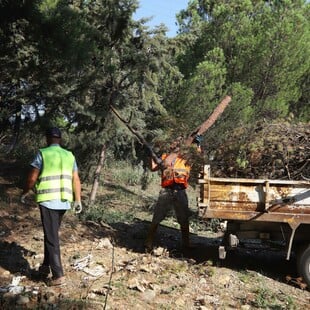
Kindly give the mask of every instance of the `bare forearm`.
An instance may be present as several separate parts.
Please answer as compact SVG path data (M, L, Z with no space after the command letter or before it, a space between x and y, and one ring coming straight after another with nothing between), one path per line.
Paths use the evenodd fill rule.
M32 168L29 174L28 175L26 183L23 190L23 193L28 193L34 186L36 182L40 172L40 170L36 168Z
M73 184L74 200L77 201L81 201L81 184L80 179L78 173L79 172L74 172L73 177Z
M154 172L159 170L159 166L151 157L150 160L149 164L150 170Z

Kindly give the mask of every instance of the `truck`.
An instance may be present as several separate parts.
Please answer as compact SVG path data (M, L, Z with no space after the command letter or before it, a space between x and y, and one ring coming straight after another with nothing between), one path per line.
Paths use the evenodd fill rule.
M310 289L310 180L279 180L263 179L229 178L211 177L211 165L205 165L199 179L198 214L199 218L207 221L213 219L221 220L226 223L226 228L218 249L220 259L225 259L228 252L249 241L256 242L275 243L286 252L286 259L290 260L294 253L297 264L297 270L300 276Z

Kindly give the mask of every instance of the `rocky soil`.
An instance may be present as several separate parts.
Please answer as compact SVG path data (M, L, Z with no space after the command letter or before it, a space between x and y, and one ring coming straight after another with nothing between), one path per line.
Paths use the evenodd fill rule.
M155 249L151 255L143 252L143 243L149 222L144 220L141 212L131 222L119 221L112 225L94 221L82 221L71 212L67 212L61 229L62 257L68 285L58 288L48 287L45 282L35 280L31 275L33 270L37 269L43 258L43 236L37 207L32 203L25 205L19 204L20 189L1 177L0 226L0 309L195 309L310 309L310 292L296 280L295 260L286 262L284 253L271 251L263 247L254 248L250 245L235 252L225 261L218 261L217 249L221 234L197 229L190 235L196 247L184 253L180 248L180 235L177 225L168 227L163 223L158 232Z

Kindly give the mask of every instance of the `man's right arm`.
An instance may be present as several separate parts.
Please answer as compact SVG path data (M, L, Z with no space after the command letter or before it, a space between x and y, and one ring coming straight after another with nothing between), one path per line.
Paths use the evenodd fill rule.
M29 173L27 178L26 183L23 190L22 195L21 201L23 202L28 194L29 194L30 190L32 190L37 180L40 173L40 171L38 168L32 167L31 171Z

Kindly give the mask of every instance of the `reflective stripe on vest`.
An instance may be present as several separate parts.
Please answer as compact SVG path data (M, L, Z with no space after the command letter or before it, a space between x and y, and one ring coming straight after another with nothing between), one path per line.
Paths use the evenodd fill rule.
M39 202L52 200L56 199L61 200L73 201L72 182L72 174L74 162L75 159L72 153L64 149L59 146L50 146L40 150L42 155L43 163L42 170L37 182L36 187L36 201Z
M188 182L190 170L190 166L186 165L186 161L180 157L177 157L173 163L172 161L171 167L169 167L162 172L162 181L161 183L162 187L168 187L174 184L183 184L185 188L188 186ZM167 156L165 153L162 157L163 161Z

